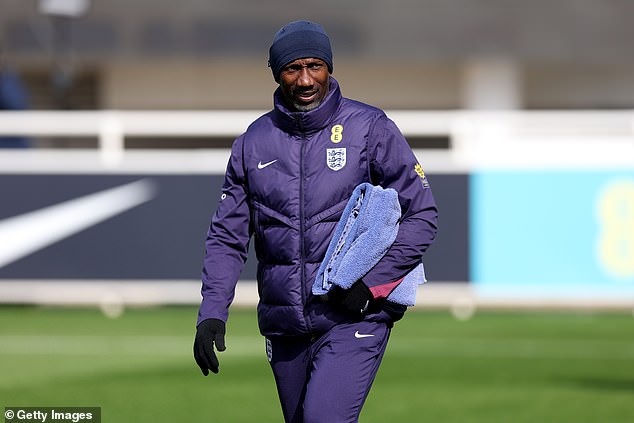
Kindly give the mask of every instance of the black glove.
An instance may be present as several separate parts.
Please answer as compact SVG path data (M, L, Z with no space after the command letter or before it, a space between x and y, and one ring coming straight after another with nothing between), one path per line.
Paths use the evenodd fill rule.
M373 296L368 286L360 280L352 285L349 289L345 290L343 288L336 286L328 293L328 298L332 305L339 308L347 312L356 316L363 316L367 311L373 300Z
M218 319L211 318L203 321L198 325L193 349L194 357L204 376L208 375L210 370L214 373L219 373L219 363L214 350L214 343L217 351L222 351L226 350L224 337L225 333L225 323Z

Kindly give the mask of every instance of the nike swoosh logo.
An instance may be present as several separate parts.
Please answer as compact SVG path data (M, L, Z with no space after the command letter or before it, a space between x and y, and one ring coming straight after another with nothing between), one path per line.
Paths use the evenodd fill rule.
M66 201L61 203L5 219L0 221L0 268L31 254L48 246L148 201L156 195L156 188L154 183L147 179L143 179L138 181Z
M363 338L376 336L372 334L360 334L359 331L356 331L354 335L356 339L357 338Z
M258 169L262 169L278 161L278 159L275 159L275 160L262 164L261 160L257 165Z

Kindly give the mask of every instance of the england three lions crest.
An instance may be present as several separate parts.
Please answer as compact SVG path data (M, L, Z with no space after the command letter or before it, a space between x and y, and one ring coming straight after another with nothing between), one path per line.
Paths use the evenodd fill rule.
M327 148L327 166L334 171L337 171L343 168L346 164L346 148Z

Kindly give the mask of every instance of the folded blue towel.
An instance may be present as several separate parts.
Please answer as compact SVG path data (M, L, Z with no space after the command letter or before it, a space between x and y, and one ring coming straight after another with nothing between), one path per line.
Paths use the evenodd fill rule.
M408 306L413 306L415 305L417 289L418 285L421 285L427 281L426 278L423 264L422 262L409 272L398 286L388 295L387 300L396 303Z
M333 284L347 289L371 270L386 253L398 234L398 223L401 211L397 192L392 188L384 189L379 186L374 186L369 183L363 183L356 187L344 210L320 267L312 289L313 294L318 295L327 294ZM417 286L425 282L424 269L422 263L407 274L403 281L386 297L389 301L410 306L414 305Z

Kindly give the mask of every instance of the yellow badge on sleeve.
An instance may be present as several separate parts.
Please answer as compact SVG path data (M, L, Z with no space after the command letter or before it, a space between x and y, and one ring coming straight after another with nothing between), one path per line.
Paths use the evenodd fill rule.
M429 187L429 183L422 167L418 162L414 167L414 170L418 175L421 178L424 189Z

